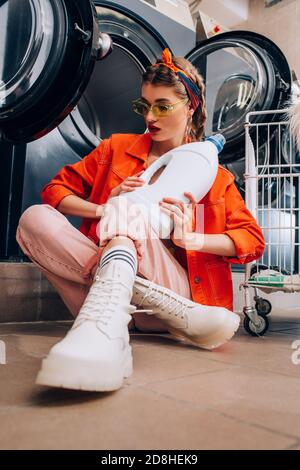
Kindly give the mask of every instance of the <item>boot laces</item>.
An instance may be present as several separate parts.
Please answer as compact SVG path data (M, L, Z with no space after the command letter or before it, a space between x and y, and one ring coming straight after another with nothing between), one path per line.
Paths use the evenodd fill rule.
M183 320L186 311L189 305L185 301L186 299L181 300L163 291L155 287L150 285L144 297L143 298L140 307L148 298L148 303L150 304L155 301L155 306L159 308L162 311L166 310L169 315L173 315L177 317L180 313ZM152 309L148 311L153 311Z
M114 313L115 315L116 307L119 305L120 293L122 287L128 289L128 287L122 282L115 279L108 279L102 280L96 277L96 282L94 282L88 294L88 297L84 303L78 316L79 323L83 322L80 320L88 320L102 323L106 326ZM76 323L77 318L73 326L77 326Z

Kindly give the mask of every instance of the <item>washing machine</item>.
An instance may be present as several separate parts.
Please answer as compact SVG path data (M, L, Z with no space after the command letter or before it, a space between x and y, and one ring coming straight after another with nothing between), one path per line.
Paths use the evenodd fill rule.
M23 256L15 241L15 232L20 215L29 206L40 202L40 189L65 165L77 162L99 144L101 139L118 132L144 132L143 120L131 111L130 101L139 96L141 76L147 66L155 61L165 47L169 47L175 55L184 55L195 46L196 33L188 7L183 1L171 3L167 0L161 0L158 6L154 2L138 0L122 1L56 0L8 0L0 2L0 130L1 135L0 154L2 169L0 228L0 259L17 259ZM92 42L97 43L97 30L99 26L102 33L108 33L113 42L113 52L103 60L96 61L96 47L92 48ZM70 221L79 228L80 220L69 216Z
M204 76L207 88L206 97L209 117L206 133L223 132L228 142L221 156L221 163L233 165L244 158L244 144L243 123L247 112L262 109L276 109L284 106L290 94L291 78L289 66L283 54L272 41L256 33L237 31L220 34L196 45L196 34L182 0L164 0L165 5L162 9L163 0L98 1L78 0L1 0L0 5L0 117L2 180L0 191L1 207L0 258L14 260L24 257L15 241L15 232L20 215L28 206L40 202L40 190L63 165L76 162L92 150L104 138L115 132L145 132L143 119L131 112L130 101L139 96L141 76L146 66L152 63L165 47L169 47L174 55L182 55L191 60ZM108 56L97 62L99 43L98 29L112 38L113 50ZM79 221L71 219L75 226L79 226Z

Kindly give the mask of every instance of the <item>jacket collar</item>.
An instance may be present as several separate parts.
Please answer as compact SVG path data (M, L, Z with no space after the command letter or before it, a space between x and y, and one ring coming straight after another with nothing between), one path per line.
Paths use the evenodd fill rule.
M141 160L145 163L146 163L149 152L150 152L152 141L151 135L149 133L145 133L140 135L139 135L128 148L125 153L129 154Z

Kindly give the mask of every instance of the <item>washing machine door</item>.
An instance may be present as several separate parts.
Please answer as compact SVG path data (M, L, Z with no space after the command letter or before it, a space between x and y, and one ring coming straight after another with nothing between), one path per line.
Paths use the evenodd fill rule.
M96 60L101 55L102 47L95 10L91 0L0 0L0 131L2 140L18 143L34 140L46 134L60 123L76 104L87 84Z
M221 163L233 162L244 157L244 124L247 112L282 108L290 96L291 86L291 74L286 58L278 47L269 39L259 34L247 31L234 31L220 34L200 43L188 54L187 58L197 67L204 77L206 85L206 101L208 116L206 131L207 135L218 132L224 133L227 143L220 157ZM255 120L263 119L258 116Z
M154 21L145 15L143 19L134 12L123 6L95 0L95 6L102 35L107 33L113 42L113 51L107 59L97 62L85 91L75 108L59 127L59 131L65 140L69 143L80 158L88 153L104 139L109 137L114 133L145 133L145 120L132 111L131 101L140 96L142 75L150 64L154 63L156 59L168 45L164 39L154 27ZM156 17L162 20L163 15Z

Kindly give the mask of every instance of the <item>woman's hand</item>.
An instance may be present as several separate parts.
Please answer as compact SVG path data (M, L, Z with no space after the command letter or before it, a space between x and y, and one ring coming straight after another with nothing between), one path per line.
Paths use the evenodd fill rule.
M96 214L95 212L96 218L101 218L103 215L104 210L104 206L102 203L101 205L97 205L96 210Z
M204 238L203 234L193 231L193 217L194 209L197 204L195 197L190 192L185 192L184 195L189 199L190 203L186 204L179 200L166 197L159 203L161 210L171 217L174 222L174 229L171 235L171 238L174 244L187 250L201 250L204 242Z
M108 198L119 196L121 193L133 191L144 184L145 184L145 182L140 176L144 171L143 169L142 171L133 176L130 176L126 178L123 182L112 190Z

